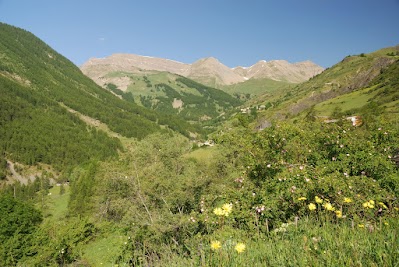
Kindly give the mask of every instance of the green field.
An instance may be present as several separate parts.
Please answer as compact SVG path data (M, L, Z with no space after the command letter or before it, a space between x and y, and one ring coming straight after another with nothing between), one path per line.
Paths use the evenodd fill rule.
M324 102L319 103L315 105L315 109L319 116L331 116L335 109L339 108L343 112L351 110L360 108L367 104L371 100L372 100L379 91L373 91L373 88L366 88L351 93L342 95Z
M296 84L281 81L277 81L265 78L262 79L250 79L244 82L226 86L221 87L221 89L233 95L236 94L250 95L251 97L258 96L264 94L274 94L280 90Z

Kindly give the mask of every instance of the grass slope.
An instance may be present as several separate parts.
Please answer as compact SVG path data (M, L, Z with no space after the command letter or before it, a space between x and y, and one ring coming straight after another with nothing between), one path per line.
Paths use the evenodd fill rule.
M283 89L289 86L293 86L294 84L282 81L277 81L265 78L261 79L250 79L244 82L226 86L221 87L221 89L230 94L235 95L241 95L248 99L257 96L266 94L271 95L269 94L274 94Z
M315 109L319 115L331 116L334 111L338 109L345 113L356 112L356 110L360 109L370 102L374 102L387 112L394 113L398 113L399 111L399 59L385 69L381 70L381 74L376 77L371 83L371 85L360 89L356 91L341 95L332 99L320 103L315 106Z
M314 106L315 106L316 115L328 116L337 108L345 111L354 110L362 107L371 101L377 101L379 106L384 106L389 107L391 111L397 111L397 78L398 73L397 68L399 56L399 46L379 50L369 54L363 54L352 56L348 56L337 64L306 82L300 84L271 100L271 105L273 108L266 111L260 116L268 118L286 118L294 116ZM267 101L260 97L261 101Z

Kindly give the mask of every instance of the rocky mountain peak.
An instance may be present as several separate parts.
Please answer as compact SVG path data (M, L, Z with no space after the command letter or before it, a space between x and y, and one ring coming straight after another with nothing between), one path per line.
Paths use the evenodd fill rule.
M114 71L123 71L135 73L142 71L165 71L188 77L203 83L214 86L219 85L228 85L242 82L249 79L267 78L279 81L284 81L296 83L305 81L324 70L323 68L310 61L291 63L285 60L273 60L269 61L261 60L249 67L241 67L229 68L213 57L208 57L200 59L191 64L184 63L168 59L130 54L114 54L105 58L91 58L86 63L81 66L82 71L98 83L102 85L104 83L103 78L107 73Z

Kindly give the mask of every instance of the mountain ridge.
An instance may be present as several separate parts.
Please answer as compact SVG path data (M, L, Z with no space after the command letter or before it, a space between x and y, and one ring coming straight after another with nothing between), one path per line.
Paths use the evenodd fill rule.
M230 68L223 64L217 59L213 57L202 58L190 64L184 63L170 59L159 58L134 54L123 54L117 53L104 58L91 58L80 67L83 73L90 77L97 83L102 86L101 79L107 72L116 71L124 71L137 73L143 70L150 71L165 71L193 79L204 84L213 86L222 85L229 85L243 82L249 79L267 78L278 81L284 81L294 83L303 82L323 71L325 69L308 60L294 63L290 63L285 60L273 60L269 61L261 60L251 66L247 67L238 66L233 68Z

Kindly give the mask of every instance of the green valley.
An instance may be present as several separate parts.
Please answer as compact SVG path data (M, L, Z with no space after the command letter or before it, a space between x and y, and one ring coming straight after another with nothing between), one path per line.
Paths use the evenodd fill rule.
M166 72L161 72L151 71L146 74L138 74L122 72L113 72L104 76L112 82L106 84L105 87L125 99L128 94L133 101L145 107L159 112L163 114L172 114L180 117L187 121L199 122L202 121L214 120L222 116L235 110L233 109L242 103L239 100L220 90L206 86L184 77ZM113 79L123 79L128 86L122 90L115 84L112 83Z
M164 71L140 70L107 72L102 87L86 76L72 63L29 32L6 24L0 24L0 213L0 266L292 266L396 266L399 261L399 116L398 95L399 47L386 48L373 53L347 57L335 65L303 83L291 83L262 78L213 88L183 76ZM357 115L362 124L355 125L345 118Z

